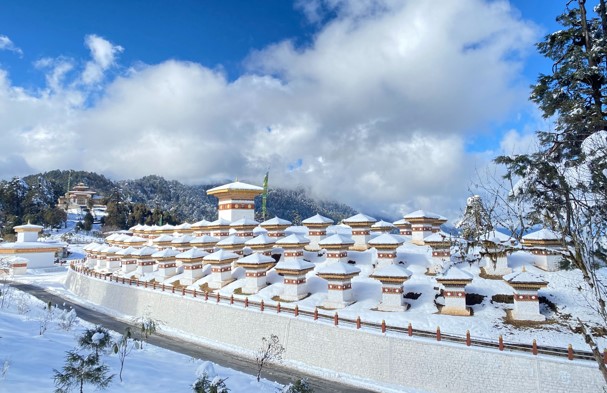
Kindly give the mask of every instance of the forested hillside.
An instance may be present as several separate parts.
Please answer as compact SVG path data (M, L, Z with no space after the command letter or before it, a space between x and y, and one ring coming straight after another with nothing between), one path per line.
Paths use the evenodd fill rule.
M123 217L111 224L115 227L122 227L136 223L156 222L161 215L165 222L194 222L202 219L213 220L217 217L217 199L206 195L206 190L219 184L197 185L187 185L152 175L133 180L112 181L104 176L92 172L55 170L48 172L0 182L0 224L3 234L11 231L13 226L28 222L50 225L61 225L65 217L65 213L55 207L58 198L77 183L82 182L104 197L104 202L108 204L108 213L116 212ZM303 219L318 213L338 221L356 213L353 209L346 205L333 201L322 201L309 197L303 188L292 190L288 189L270 188L268 193L267 206L268 218L276 216L298 223ZM256 217L261 218L261 204L260 197L256 204L257 208Z

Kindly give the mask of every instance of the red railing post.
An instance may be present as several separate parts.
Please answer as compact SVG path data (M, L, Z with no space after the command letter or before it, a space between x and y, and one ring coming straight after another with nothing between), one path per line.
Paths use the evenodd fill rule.
M299 314L299 311L298 306L296 303L294 310L294 315L296 318ZM606 352L607 354L607 349Z
M183 287L182 290L182 296L185 296L185 287Z
M233 293L230 298L230 305L233 305L234 301L234 298Z
M153 290L156 290L156 283L154 280L153 285Z
M244 307L247 308L248 308L249 302L248 297L246 297L244 303Z
M536 339L533 339L532 346L532 351L533 355L537 355L538 353L538 349Z
M260 311L263 312L265 307L264 304L263 298L260 303Z
M334 325L337 326L338 326L339 322L339 319L337 311L334 315Z
M503 351L504 350L504 346L503 339L502 335L499 335L498 342L498 347L500 351Z
M208 301L208 291L205 291L205 301Z
M147 288L148 287L148 283L147 280L144 284L144 288Z
M316 306L314 311L313 318L315 320L319 319L318 318L318 309Z
M385 320L382 320L381 327L382 334L383 333L387 332L386 331L386 324Z
M281 305L279 301L277 304L277 308L276 306L277 313L280 313L281 311Z
M361 327L361 320L359 315L356 320L356 329L360 329Z
M165 285L163 282L161 289L162 287L162 291L165 291Z
M220 301L220 294L218 290L216 298L216 302L219 303Z
M193 297L196 298L197 296L197 291L195 288L193 291Z
M437 326L436 333L436 339L437 341L441 341L441 333L440 328L441 327Z
M466 332L466 345L469 346L471 345L471 339L470 332L468 329Z
M408 325L408 336L412 336L413 334L412 324L410 322Z
M172 293L175 293L175 288L173 285L171 288Z
M568 358L569 360L573 360L574 358L574 354L573 349L571 344L569 344L568 347Z

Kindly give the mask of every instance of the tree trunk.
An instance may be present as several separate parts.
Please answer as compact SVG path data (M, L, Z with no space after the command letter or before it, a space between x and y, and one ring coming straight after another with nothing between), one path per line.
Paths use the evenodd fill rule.
M589 346L598 365L599 370L600 370L605 381L607 384L607 368L604 362L603 357L594 339L587 329L584 323L578 318L578 323L580 324L584 338L586 342Z

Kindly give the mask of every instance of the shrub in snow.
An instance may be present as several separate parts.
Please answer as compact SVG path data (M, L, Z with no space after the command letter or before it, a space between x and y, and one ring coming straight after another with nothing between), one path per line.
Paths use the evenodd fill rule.
M283 389L281 393L313 393L314 389L309 385L308 381L304 378L305 379L299 379L292 384L287 385Z
M214 367L213 363L209 361L205 361L197 368L196 372L196 376L199 377L206 375L210 378L214 378L217 374L214 368Z
M277 335L271 334L269 339L265 337L262 338L262 344L261 348L257 352L256 358L257 368L257 381L259 382L261 377L261 373L263 368L266 363L271 362L280 362L285 349L280 343Z
M108 375L109 369L107 365L100 363L100 359L97 353L91 353L87 355L82 355L75 351L68 351L66 357L66 362L61 371L53 370L56 389L55 393L67 393L77 389L81 393L83 393L83 389L86 383L94 386L98 389L103 389L107 388L113 379L113 375Z
M17 310L19 314L24 315L25 315L31 311L31 307L30 300L28 296L22 295L24 296L20 296L17 300Z
M198 393L226 393L230 391L225 384L226 379L222 379L216 376L211 379L205 372L203 375L198 377L198 378L192 386L193 392Z
M112 346L112 342L111 337L108 330L101 326L97 326L92 329L87 329L78 339L78 343L81 349L89 349L94 351L97 357L101 351L102 352L108 349Z
M43 335L46 331L51 321L54 319L55 315L56 307L52 306L52 304L50 301L44 306L44 311L41 316L39 320L39 335Z
M127 327L124 334L118 341L113 344L113 352L119 356L120 368L119 377L122 383L122 374L126 357L130 354L133 348L137 348L139 344L137 339L132 338L131 328Z
M146 340L157 331L159 322L151 317L151 313L149 309L144 313L144 315L140 317L135 319L135 323L140 326L141 341Z
M77 321L77 315L75 310L73 309L68 310L70 311L64 310L62 311L58 318L58 323L60 328L66 331L72 330L71 329Z

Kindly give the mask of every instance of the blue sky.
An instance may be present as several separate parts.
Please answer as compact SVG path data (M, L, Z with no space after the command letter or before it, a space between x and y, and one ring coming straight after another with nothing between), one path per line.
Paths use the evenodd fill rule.
M0 149L0 178L54 169L81 169L101 172L113 178L133 178L153 173L190 183L239 177L259 182L269 166L274 185L303 185L319 196L339 199L367 212L394 216L420 207L452 216L465 201L471 172L501 153L527 149L535 129L546 126L527 100L528 88L540 71L548 72L550 64L535 53L534 42L558 27L553 19L564 7L564 1L548 0L485 1L317 0L291 2L286 0L242 1L23 1L0 2L0 115L8 121L0 128L6 143Z

